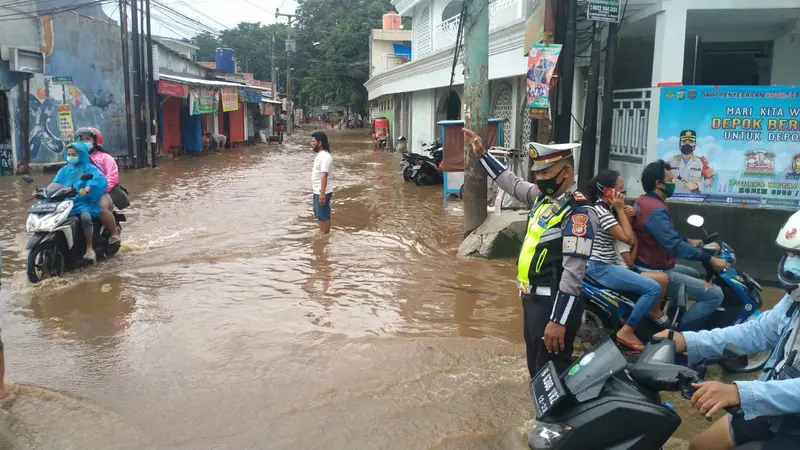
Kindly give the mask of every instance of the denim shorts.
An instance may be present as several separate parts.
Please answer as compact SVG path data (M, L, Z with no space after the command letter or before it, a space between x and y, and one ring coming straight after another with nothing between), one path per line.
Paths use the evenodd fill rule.
M315 216L318 221L327 221L331 220L331 208L330 204L332 199L332 193L327 193L325 197L326 197L326 201L324 205L320 205L319 200L320 196L317 194L313 194L313 211Z

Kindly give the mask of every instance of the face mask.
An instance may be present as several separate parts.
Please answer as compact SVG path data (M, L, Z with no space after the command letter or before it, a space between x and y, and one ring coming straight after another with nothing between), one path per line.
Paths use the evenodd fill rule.
M78 163L79 161L79 157L77 156L68 156L67 158L67 162L72 165L74 165Z
M94 143L90 142L84 142L85 146L86 144L87 150L88 152L92 152L94 148Z
M688 144L683 144L680 149L682 154L684 155L688 155L692 153L695 149L696 148L692 145Z
M559 183L558 179L564 169L562 169L557 175L549 179L545 179L543 180L537 179L536 182L537 187L539 188L541 192L548 196L555 194L563 185L563 181Z
M674 193L675 189L675 183L664 183L664 188L661 188L662 193L664 194L666 198L667 198L671 197Z

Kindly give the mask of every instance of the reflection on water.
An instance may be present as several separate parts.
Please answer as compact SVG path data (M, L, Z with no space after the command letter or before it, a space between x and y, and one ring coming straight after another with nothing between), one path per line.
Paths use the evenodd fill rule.
M370 138L362 131L332 131L334 167L333 233L321 238L311 214L309 184L312 156L303 135L286 145L235 150L226 154L163 161L159 169L127 172L121 178L133 196L119 256L95 268L30 286L25 278L25 193L31 189L15 177L0 177L0 235L5 271L0 303L9 378L40 388L25 388L0 422L0 441L11 438L14 448L273 448L400 448L476 449L525 447L518 429L531 415L513 261L487 261L454 257L461 235L460 205L453 201L443 209L441 189L402 182L396 154L370 151Z

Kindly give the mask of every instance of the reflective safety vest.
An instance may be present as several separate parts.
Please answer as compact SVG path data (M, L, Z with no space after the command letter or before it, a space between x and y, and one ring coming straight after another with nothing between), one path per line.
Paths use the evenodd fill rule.
M578 205L589 204L584 197L583 201L576 200L573 195L568 194L558 201L550 203L540 200L530 212L527 224L527 230L517 262L518 272L517 280L522 287L529 286L545 286L555 288L552 292L556 292L560 277L562 266L562 236L561 223Z

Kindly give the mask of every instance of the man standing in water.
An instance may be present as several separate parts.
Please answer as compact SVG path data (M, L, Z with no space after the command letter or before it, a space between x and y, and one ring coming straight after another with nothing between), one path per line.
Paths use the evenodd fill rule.
M333 189L330 177L332 170L332 159L327 135L324 132L318 131L312 134L311 141L312 149L316 154L312 169L311 182L312 180L313 204L313 209L315 216L319 222L320 230L321 234L328 234L331 226L331 208L330 203L332 199Z
M473 151L488 174L500 188L531 208L527 225L527 230L518 259L518 273L517 282L523 306L524 335L529 373L532 379L549 361L553 361L558 372L564 372L571 363L574 338L581 324L584 306L581 299L582 284L598 223L598 217L587 198L578 192L572 150L578 145L566 144L558 145L528 144L528 152L534 163L535 184L519 178L485 150L482 140L473 130L464 129L464 142L471 142Z

